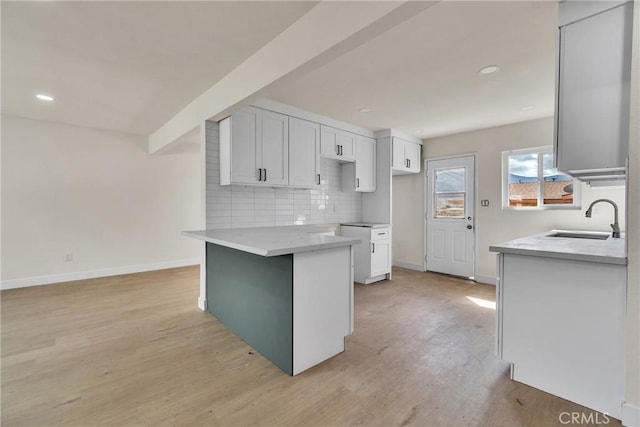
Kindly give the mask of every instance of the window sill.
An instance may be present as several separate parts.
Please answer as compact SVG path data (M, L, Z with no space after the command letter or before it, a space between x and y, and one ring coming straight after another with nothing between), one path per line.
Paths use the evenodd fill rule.
M581 210L582 208L581 206L571 205L562 205L560 206L548 206L536 207L512 207L502 206L502 210L525 211L534 211L557 210Z

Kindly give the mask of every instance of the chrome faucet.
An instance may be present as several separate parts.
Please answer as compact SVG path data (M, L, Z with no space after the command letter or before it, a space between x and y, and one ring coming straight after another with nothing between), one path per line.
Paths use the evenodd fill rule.
M620 229L618 221L618 207L616 203L611 200L607 199L597 199L591 203L586 212L584 217L591 218L592 214L592 209L594 205L600 202L606 202L611 204L614 208L614 224L610 224L613 230L612 237L615 238L620 238Z

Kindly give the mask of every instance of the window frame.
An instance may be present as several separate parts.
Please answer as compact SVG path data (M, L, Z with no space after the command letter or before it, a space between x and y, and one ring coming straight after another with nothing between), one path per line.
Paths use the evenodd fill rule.
M543 155L550 154L555 156L552 145L532 148L508 150L502 152L502 210L520 210L524 211L545 210L582 210L581 199L581 189L582 183L577 178L573 177L573 204L544 204L544 168ZM529 154L536 154L538 158L538 195L537 206L509 206L509 157L513 155L526 155ZM558 171L566 175L566 172Z
M432 198L431 202L432 206L431 219L436 220L450 221L455 220L465 220L466 216L468 199L467 176L468 170L467 166L457 166L451 167L438 168L433 170L433 175ZM458 217L437 216L437 194L462 194L464 202L462 216ZM460 169L464 170L463 187L463 191L436 192L437 180L437 173L441 171L447 171L454 169Z

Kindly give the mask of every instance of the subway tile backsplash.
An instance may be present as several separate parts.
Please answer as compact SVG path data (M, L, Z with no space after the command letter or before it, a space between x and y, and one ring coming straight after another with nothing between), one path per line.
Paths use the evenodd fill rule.
M342 169L338 161L321 158L321 185L316 189L304 189L257 187L240 185L220 186L219 161L219 131L217 122L207 121L206 130L206 168L207 228L232 228L333 223L361 221L362 215L361 194L354 191L341 191Z

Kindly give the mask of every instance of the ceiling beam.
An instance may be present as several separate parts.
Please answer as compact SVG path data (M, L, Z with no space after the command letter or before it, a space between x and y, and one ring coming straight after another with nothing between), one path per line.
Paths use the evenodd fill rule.
M199 127L203 120L214 119L219 120L243 103L248 103L271 85L282 84L284 77L291 78L320 66L417 14L436 2L373 1L369 2L358 2L322 1L227 75L198 97L147 138L149 154L164 152L182 140L182 136Z

